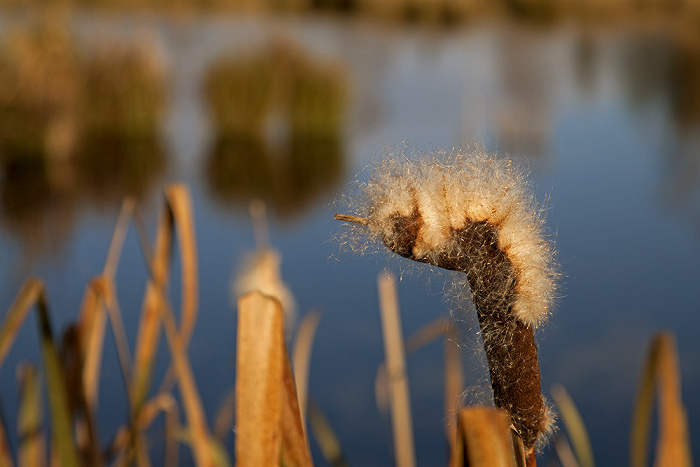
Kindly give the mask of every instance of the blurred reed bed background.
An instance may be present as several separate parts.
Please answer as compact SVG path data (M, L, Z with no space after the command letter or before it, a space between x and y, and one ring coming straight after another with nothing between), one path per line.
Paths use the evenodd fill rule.
M211 153L206 168L212 190L224 200L258 198L264 200L274 211L286 216L293 215L314 199L319 192L336 185L343 171L342 147L344 116L347 105L348 85L342 65L315 58L288 38L279 37L272 40L270 46L238 56L215 59L205 77L203 92L211 114L215 136Z
M149 271L134 349L128 347L123 314L117 299L115 277L128 224L144 229L137 217L138 205L130 198L124 201L102 272L88 283L74 322L59 334L52 327L51 302L40 279L28 278L0 324L0 366L12 347L18 332L32 312L36 314L42 363L24 362L16 369L21 399L15 411L2 406L3 414L17 418L18 446L10 446L6 422L0 423L0 462L3 466L22 465L153 465L155 451L162 453L161 465L178 465L183 449L189 449L195 464L205 466L246 465L312 465L308 439L312 435L329 465L346 465L341 443L323 414L324 409L314 404L307 387L313 341L319 321L318 313L307 312L296 329L291 357L285 339L285 315L279 299L258 290L279 291L279 284L260 281L256 289L239 296L236 347L236 384L212 420L207 420L187 349L198 315L199 268L194 227L194 208L186 185L168 186L153 242L142 235L145 268ZM406 358L434 339L444 339L445 374L444 378L445 432L451 466L526 465L521 441L509 425L507 413L487 406L463 406L462 354L451 319L432 322L404 342L395 277L385 272L378 277L379 303L387 363L377 362L377 404L391 414L394 435L393 456L397 466L416 465ZM662 332L653 340L640 382L630 437L631 466L645 466L654 447L654 465L692 466L686 415L681 399L679 365L673 336ZM98 433L100 406L109 403L98 398L106 332L113 333L129 408L125 420L110 439ZM594 458L584 423L567 392L559 386L553 393L564 427L553 440L562 466L593 466ZM160 345L166 345L169 364L162 381L155 380L153 362ZM173 297L170 290L175 252L179 258L181 298ZM228 436L235 436L235 453L227 452L223 446ZM651 430L654 410L658 412L658 428ZM278 277L273 264L267 277ZM160 435L153 430L162 419ZM179 300L180 310L172 309Z
M200 12L223 11L237 13L264 13L304 14L320 12L331 12L343 15L351 15L401 23L420 23L442 26L459 24L479 18L504 15L539 21L559 20L565 18L582 18L595 21L629 19L630 15L681 16L696 24L700 17L700 3L696 0L616 0L612 1L598 0L462 0L271 0L145 0L2 0L0 7L19 8L51 6L119 10L155 11L178 14Z

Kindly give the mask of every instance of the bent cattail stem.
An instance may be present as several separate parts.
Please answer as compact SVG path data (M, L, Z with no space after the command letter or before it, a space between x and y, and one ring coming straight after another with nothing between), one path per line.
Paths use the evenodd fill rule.
M391 159L378 164L371 179L363 188L357 216L336 215L336 219L349 221L365 226L364 231L377 238L391 251L412 260L465 273L477 313L496 405L508 411L526 449L531 451L552 424L548 407L541 393L539 368L533 330L548 317L555 289L556 275L551 246L544 238L542 220L522 175L507 161L488 156L481 151L470 153L458 152L437 157L425 157L418 161Z

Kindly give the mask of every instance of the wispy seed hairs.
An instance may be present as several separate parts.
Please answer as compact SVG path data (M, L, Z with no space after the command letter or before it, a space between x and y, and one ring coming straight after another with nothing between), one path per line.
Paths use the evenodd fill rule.
M376 163L368 182L360 186L360 193L353 216L337 215L336 219L357 223L368 237L380 240L388 249L406 258L466 274L481 328L496 404L509 412L526 448L530 449L551 424L547 406L540 390L540 375L533 331L549 317L556 291L557 273L553 258L553 248L544 233L543 216L521 171L507 160L491 156L478 149L443 152L412 159L403 156L391 157Z

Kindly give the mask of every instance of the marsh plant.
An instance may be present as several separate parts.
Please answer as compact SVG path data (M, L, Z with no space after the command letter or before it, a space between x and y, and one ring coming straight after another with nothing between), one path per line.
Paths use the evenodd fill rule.
M542 217L522 174L511 162L487 154L477 148L473 150L459 150L413 160L409 157L391 157L377 164L355 207L357 217L337 216L341 220L355 222L369 236L377 239L393 252L412 260L463 273L477 313L489 369L495 405L508 412L529 456L534 452L535 445L543 443L552 428L553 420L548 404L541 394L540 376L534 330L548 318L556 292L557 274L553 259L553 247L544 233Z
M147 277L135 340L130 348L115 281L125 239L131 219L142 230L134 198L125 199L103 269L88 282L75 320L59 335L52 326L51 300L41 279L28 278L0 322L0 364L1 368L29 315L35 312L41 363L23 362L16 370L20 394L16 412L5 406L0 424L0 465L151 465L157 451L167 466L178 465L180 448L190 448L195 464L203 466L230 466L232 454L223 448L228 437L234 436L236 465L313 465L308 443L311 433L328 465L346 465L342 444L322 410L309 398L308 374L313 339L320 315L307 312L299 323L291 352L286 348L284 311L278 299L259 291L272 278L273 289L279 289L277 263L260 274L254 291L247 287L237 301L236 383L211 420L207 420L188 349L198 317L199 286L197 245L192 202L187 186L170 184L165 191L165 199L152 246L146 234L140 235ZM543 440L550 416L540 391L535 349L528 333L547 317L554 278L549 247L541 235L540 218L518 177L507 165L478 153L442 166L408 165L398 172L380 170L368 192L370 204L360 203L355 211L368 217L347 219L361 222L360 235L369 234L400 254L438 266L458 265L472 291L488 358L497 407L450 408L464 388L454 326L441 319L403 341L396 281L384 272L377 282L387 358L382 373L388 389L395 434L394 456L400 465L415 465L406 357L423 344L445 336L446 427L451 466L536 465L533 446ZM642 379L633 416L630 450L633 467L647 465L655 393L658 397L658 436L654 463L684 467L692 465L686 414L681 400L679 366L673 336L661 332L653 341ZM99 430L103 360L109 341L115 345L127 406L125 416L108 439ZM566 465L592 466L593 454L579 413L563 387L552 391L572 446L561 436L555 440L556 451ZM467 183L481 199L491 199L477 205L451 204L436 190L388 193L382 186L397 183L405 188L432 181L432 188L450 181L450 173L495 176L516 189L512 196L475 181ZM512 237L510 247L486 226L497 212L501 229L513 222L530 234ZM493 211L495 199L525 201L526 220L507 220L508 211ZM540 297L526 290L524 268L541 268L548 276L540 285ZM157 357L163 345L167 348L164 379L158 382ZM544 259L521 262L518 246L545 255ZM471 216L447 221L443 216L448 204ZM443 219L445 230L431 234L426 219ZM180 276L179 301L168 286L178 268ZM16 417L17 437L9 436L8 416ZM152 430L160 418L164 429L153 437ZM534 411L522 406L524 396L533 404ZM503 344L503 349L488 348L490 344Z

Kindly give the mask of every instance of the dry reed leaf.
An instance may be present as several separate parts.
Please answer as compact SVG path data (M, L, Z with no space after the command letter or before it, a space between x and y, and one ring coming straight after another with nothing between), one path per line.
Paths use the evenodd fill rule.
M17 452L18 466L32 466L41 467L46 465L46 442L43 427L43 403L40 382L36 368L28 364L18 366L17 374L20 386L20 400L18 412L18 421L17 425L19 444Z
M251 292L241 297L238 302L237 355L236 372L236 433L235 454L237 465L242 467L249 466L254 467L277 463L281 451L279 430L282 418L282 400L279 391L282 386L283 353L282 349L284 345L282 312L278 303L258 292Z
M320 321L320 314L313 311L306 314L299 325L292 353L294 374L294 378L296 382L296 388L299 404L299 410L302 422L302 426L306 432L306 425L308 394L308 378L311 355L311 351L316 330Z
M135 206L135 199L129 196L123 200L116 226L113 234L102 275L92 280L86 289L78 320L78 325L84 361L83 380L85 397L89 408L95 411L99 389L100 369L107 314L105 310L105 301L108 308L113 305L115 299L113 283L127 231ZM126 350L122 347L126 342L125 336L120 336L116 340L122 366L128 368L128 375L131 371L130 357L124 361L129 354L127 345ZM115 335L120 334L121 317L115 331L114 319L112 324Z
M106 294L105 287L105 280L99 277L92 280L88 285L85 291L77 324L80 340L82 355L84 359L82 376L84 393L87 404L94 411L97 407L97 397L99 390L100 371L105 330L107 318L103 303Z
M20 327L31 309L32 305L36 302L39 291L43 287L39 281L35 280L26 280L12 304L7 312L0 328L0 368L3 364L5 359L15 340Z
M177 446L175 442L177 438L179 413L177 402L171 394L161 393L145 402L139 414L139 419L127 426L121 426L117 431L104 454L106 458L118 457L113 465L129 465L127 451L130 446L133 429L131 425L142 427L150 426L161 412L165 413L165 448L164 465L177 465Z
M164 209L161 214L156 234L156 239L152 257L149 264L151 276L146 288L137 337L134 361L132 385L133 405L132 409L139 407L143 402L149 389L153 363L160 340L159 316L160 312L158 308L162 303L160 296L167 286L169 263L169 254L172 242L172 214L168 209Z
M164 294L159 294L158 298L162 303L156 304L156 308L160 313L177 378L178 385L182 400L183 406L192 440L192 447L195 460L197 465L206 467L215 465L210 446L212 441L203 407L183 340L181 335L178 331L174 315L167 303Z
M180 317L181 321L180 330L181 340L186 348L189 341L196 322L198 297L198 267L194 218L191 198L188 188L182 184L174 184L167 187L165 191L168 206L172 213L174 224L178 233L179 249L181 264L181 312Z
M571 441L577 462L580 467L593 467L595 464L593 452L588 434L582 418L575 404L563 386L558 385L552 388L552 396L557 406L567 433Z
M259 292L251 292L241 297L238 302L238 322L236 388L236 464L243 466L271 465L281 461L285 465L311 466L311 459L301 422L292 372L284 343L284 328L282 310L278 301Z
M196 243L193 212L190 194L186 186L181 184L172 184L165 189L166 204L162 211L156 235L155 245L150 265L151 278L146 291L137 340L134 365L134 402L137 406L145 399L150 383L153 361L159 342L159 310L158 305L162 302L158 295L165 297L169 278L170 256L174 228L178 231L182 275L181 324L179 332L182 344L186 348L196 321L198 293Z
M630 456L632 467L646 466L649 448L649 441L653 410L655 388L658 392L658 436L654 466L692 466L686 411L682 403L679 365L674 336L667 332L661 332L653 338L640 385L633 415L631 435Z
M682 402L681 390L680 366L674 336L669 333L660 333L655 340L658 348L657 384L659 388L659 436L657 440L657 449L654 465L666 467L680 467L692 465L689 434L686 410Z
M129 196L123 200L115 229L112 238L103 270L103 276L113 280L115 276L129 224L133 215L136 203L135 198Z
M484 407L471 407L460 410L457 419L457 437L451 454L450 467L468 466L473 467L513 467L517 465L510 434L510 418L507 413L499 409Z
M379 300L388 376L394 445L394 453L397 467L411 467L415 465L415 455L411 411L405 360L404 346L395 280L388 272L382 272L378 278Z
M285 345L283 348L283 373L282 378L283 382L282 393L282 417L280 430L282 435L282 450L280 463L285 466L312 467L312 462L309 447L300 415L298 397L295 388L294 377Z
M178 404L174 397L170 394L166 393L160 393L146 403L143 409L139 414L142 419L138 423L139 426L150 426L153 421L160 412L164 413L164 437L165 441L163 466L178 465L178 453L177 436L179 416Z

